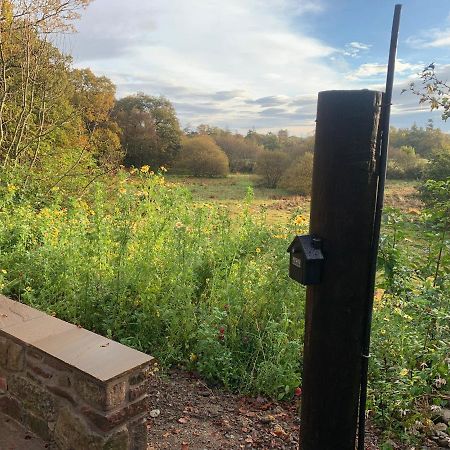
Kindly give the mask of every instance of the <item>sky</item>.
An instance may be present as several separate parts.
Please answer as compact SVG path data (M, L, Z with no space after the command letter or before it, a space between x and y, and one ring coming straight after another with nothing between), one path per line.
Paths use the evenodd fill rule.
M394 1L384 0L94 0L84 12L76 25L78 32L64 37L60 46L74 57L74 67L90 67L96 74L108 76L116 85L118 98L138 92L166 96L174 105L183 128L205 123L243 133L253 128L261 132L288 129L291 135L305 136L313 133L318 92L331 89L384 89ZM436 63L438 74L444 79L450 78L450 0L404 0L401 20L391 124L398 127L425 126L428 119L432 118L436 127L450 132L450 123L442 122L439 112L430 112L427 106L418 104L418 98L409 92L400 94L402 89L418 78L418 73L431 62Z

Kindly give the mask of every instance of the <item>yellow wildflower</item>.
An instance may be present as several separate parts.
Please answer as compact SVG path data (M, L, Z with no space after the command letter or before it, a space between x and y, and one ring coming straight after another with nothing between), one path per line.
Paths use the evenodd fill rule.
M167 172L167 169L163 166L161 166L160 169L162 172Z
M400 376L404 377L405 376L408 374L408 369L404 368L400 371Z
M294 221L295 224L297 225L301 225L306 223L306 218L302 215L297 215Z
M190 355L190 360L191 362L195 362L198 358L196 354L192 353Z
M257 249L256 247L256 253L260 253L261 251L262 250L258 247Z
M2 268L1 273L6 274L7 272L4 268L3 270Z
M143 165L140 170L143 173L148 173L150 168L148 165Z

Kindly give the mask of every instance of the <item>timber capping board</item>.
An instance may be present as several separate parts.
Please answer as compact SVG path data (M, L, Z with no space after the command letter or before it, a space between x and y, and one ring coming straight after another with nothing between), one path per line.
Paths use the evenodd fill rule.
M109 382L142 367L147 367L153 358L148 355L84 329L51 316L19 302L0 295L0 336L3 335L25 346L37 349L87 375L100 382Z

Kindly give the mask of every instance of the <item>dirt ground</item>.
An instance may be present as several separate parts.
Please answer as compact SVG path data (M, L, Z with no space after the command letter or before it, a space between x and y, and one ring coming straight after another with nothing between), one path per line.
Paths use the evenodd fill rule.
M299 418L300 396L289 403L277 403L262 397L253 398L234 395L209 387L194 374L176 371L163 375L157 375L150 389L150 415L148 419L149 446L147 450L209 450L242 449L298 449L300 427ZM367 437L366 450L380 449L376 433L369 425Z

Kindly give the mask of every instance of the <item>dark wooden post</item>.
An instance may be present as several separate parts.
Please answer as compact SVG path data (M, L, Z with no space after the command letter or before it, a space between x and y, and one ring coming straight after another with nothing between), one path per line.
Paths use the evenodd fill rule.
M368 90L355 91L328 91L319 93L317 116L310 226L310 234L323 238L323 251L325 259L322 283L307 288L303 388L301 419L301 450L354 450L357 423L364 313L368 289L371 242L373 230L377 184L378 137L380 120L382 93Z

